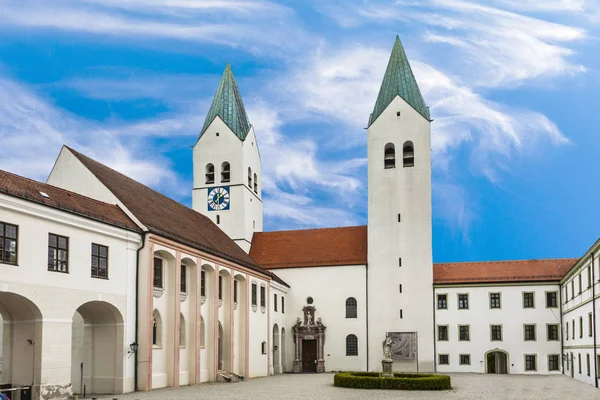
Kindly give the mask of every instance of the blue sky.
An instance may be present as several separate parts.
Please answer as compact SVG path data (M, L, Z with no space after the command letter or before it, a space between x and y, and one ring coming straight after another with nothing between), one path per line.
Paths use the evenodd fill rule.
M231 62L249 117L256 130L262 159L265 221L266 230L366 224L366 127L396 34L400 35L433 119L432 130L434 231L434 261L457 261L560 257L579 257L600 235L599 201L600 139L599 105L600 78L600 0L496 0L298 1L274 2L263 0L53 0L0 0L0 141L3 148L0 168L44 181L63 143L69 145L186 204L191 204L192 166L190 146L194 144L226 63Z

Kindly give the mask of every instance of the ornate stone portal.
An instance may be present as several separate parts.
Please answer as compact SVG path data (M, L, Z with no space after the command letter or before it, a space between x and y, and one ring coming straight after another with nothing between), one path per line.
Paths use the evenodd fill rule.
M326 326L322 324L321 318L315 319L315 314L316 308L310 304L303 307L303 319L299 318L293 328L295 347L294 373L308 372L325 373L324 358L324 350L325 332Z

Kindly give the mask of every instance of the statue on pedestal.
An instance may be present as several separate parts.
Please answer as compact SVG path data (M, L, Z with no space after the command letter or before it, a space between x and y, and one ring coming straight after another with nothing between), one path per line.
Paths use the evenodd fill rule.
M385 361L386 360L392 360L392 339L390 335L386 331L386 335L385 339L382 344L383 352Z

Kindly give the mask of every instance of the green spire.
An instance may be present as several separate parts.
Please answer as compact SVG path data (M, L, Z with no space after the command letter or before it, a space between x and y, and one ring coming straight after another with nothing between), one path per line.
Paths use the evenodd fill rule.
M242 100L239 90L229 63L227 63L213 101L200 134L201 137L205 131L218 115L225 123L241 140L245 139L250 129L250 125Z
M377 99L374 109L369 120L369 126L375 121L384 110L393 100L397 96L401 97L426 119L430 120L429 108L426 106L410 66L406 55L400 40L397 36L388 64L386 71Z

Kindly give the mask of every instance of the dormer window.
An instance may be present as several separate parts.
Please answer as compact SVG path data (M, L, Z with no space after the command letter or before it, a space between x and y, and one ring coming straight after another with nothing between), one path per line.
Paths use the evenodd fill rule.
M221 182L225 183L230 182L230 164L227 162L223 162L222 166L221 167Z
M414 165L414 146L412 142L409 141L404 143L403 148L403 166L406 167L413 167Z
M213 184L215 176L214 165L209 163L209 164L206 165L205 182L207 184Z
M387 143L384 149L384 168L387 169L395 168L395 148L393 144L391 143Z

